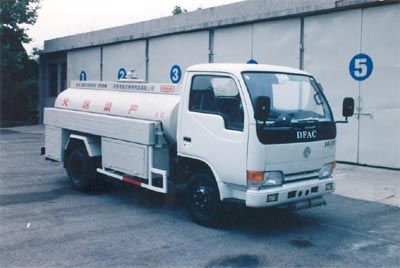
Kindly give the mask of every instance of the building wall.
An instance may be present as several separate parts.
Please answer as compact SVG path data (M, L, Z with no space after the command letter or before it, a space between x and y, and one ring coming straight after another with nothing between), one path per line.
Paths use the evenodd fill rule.
M400 5L351 10L315 16L305 18L304 27L304 68L315 76L324 87L326 95L331 104L336 120L341 118L342 99L346 96L353 97L356 101L356 115L349 120L349 124L338 124L337 151L337 156L339 160L363 164L400 168L400 33L399 29L400 17ZM371 75L363 81L357 81L350 74L350 59L360 53L367 54L372 59L373 67Z
M101 66L101 47L95 47L93 48L89 48L70 51L67 54L67 80L68 86L72 80L81 80L81 75L86 74L85 80L100 80L101 76L100 68Z
M352 57L360 52L361 28L361 9L358 9L305 18L304 23L305 34L304 37L304 69L312 73L321 84L330 103L336 120L342 120L342 101L344 97L352 97L357 101L359 88L359 83L349 75L349 62ZM356 118L351 118L348 124L337 124L337 154L342 161L357 162L357 139L358 123ZM352 28L347 26L352 24Z
M167 36L149 39L149 81L156 82L171 82L170 77L170 73L172 66L179 65L182 73L191 65L199 63L208 63L208 45L209 31L201 31L197 32ZM181 78L178 83L182 82Z
M334 113L336 120L341 120L342 101L344 97L355 97L358 115L349 119L350 124L338 124L337 155L338 160L364 164L400 168L400 80L400 33L397 28L400 23L400 4L364 8L360 8L317 15L251 23L235 26L148 38L141 40L67 51L68 81L81 78L80 73L85 70L88 80L117 80L119 68L138 70L140 77L153 82L182 82L182 78L178 81L172 81L171 68L176 65L180 67L182 74L189 65L208 62L247 62L252 59L260 63L282 65L305 69L314 75L323 86ZM358 81L350 75L356 71L350 60L359 53L365 53L372 59L373 67L371 75L363 81ZM364 62L358 62L360 68L368 67Z
M130 70L136 70L141 78L145 78L146 72L146 41L142 40L140 41L130 42L118 44L108 45L103 47L102 58L103 56L102 67L102 80L112 81L119 79L118 75L121 69L124 69L126 72Z
M363 164L382 165L400 168L400 29L400 5L394 6L386 6L364 9L362 19L362 40L360 48L361 52L369 54L374 60L374 71L368 79L360 83L360 105L362 114L359 121L359 157L358 162Z
M260 63L289 66L299 68L300 66L300 40L301 22L300 18L294 18L285 20L257 23L253 27L253 57Z
M40 80L39 103L39 117L41 121L43 118L43 107L48 107L53 106L56 98L56 95L65 89L67 85L66 76L66 63L67 61L66 56L66 52L62 53L54 53L46 55L42 55L40 58L40 63L39 74ZM52 72L53 77L49 76Z
M244 63L248 61L252 58L252 31L253 25L244 25L242 26L231 27L227 28L217 29L214 32L214 52L213 50L214 58L214 62L220 63L235 62L239 62Z

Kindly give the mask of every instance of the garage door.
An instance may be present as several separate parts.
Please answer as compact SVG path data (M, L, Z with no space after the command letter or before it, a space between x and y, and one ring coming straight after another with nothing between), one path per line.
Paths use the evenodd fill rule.
M251 59L252 59L252 25L245 25L236 27L224 28L215 30L214 35L214 62L219 63L245 63Z
M259 23L255 23L253 27L253 57L258 63L278 65L289 66L299 68L300 36L300 19L290 19L286 20Z
M136 70L138 73L140 79L146 79L146 64L145 59L146 41L138 41L106 46L103 47L103 80L110 81L116 80L122 76L129 70Z
M189 33L149 39L149 80L153 82L176 83L182 83L182 76L188 66L195 64L204 63L208 63L208 55L209 33L208 31L203 31L201 32Z
M69 86L71 80L100 80L100 47L95 47L97 48L92 48L69 51L67 55L67 85Z
M349 61L354 55L360 53L361 27L361 10L347 11L309 17L305 18L304 27L304 64L305 70L313 74L322 85L333 110L334 114L336 120L341 120L342 101L344 97L352 97L356 100L358 100L360 84L350 76L348 71ZM337 124L338 128L337 143L337 159L343 161L358 162L358 120L354 117L349 120L350 124Z
M400 168L400 32L399 28L400 22L400 5L389 5L387 6L363 9L362 42L362 52L370 57L373 66L365 60L360 62L361 67L368 69L372 68L370 76L366 79L360 82L361 86L360 94L361 100L360 127L359 154L359 163L397 168Z

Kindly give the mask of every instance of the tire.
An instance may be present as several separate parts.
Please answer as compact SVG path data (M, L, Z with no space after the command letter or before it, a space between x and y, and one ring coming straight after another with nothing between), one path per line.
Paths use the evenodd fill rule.
M199 224L204 226L213 227L219 226L223 217L224 212L217 184L214 178L210 173L205 171L193 173L190 177L186 189L186 208L189 214L194 221Z
M66 170L72 184L73 188L80 191L86 191L90 189L94 182L96 177L96 166L93 160L89 156L86 149L80 147L73 150L69 156L67 165Z

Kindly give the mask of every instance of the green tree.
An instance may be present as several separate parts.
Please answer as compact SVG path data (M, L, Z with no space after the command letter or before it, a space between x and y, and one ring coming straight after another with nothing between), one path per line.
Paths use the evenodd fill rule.
M0 61L0 89L1 93L0 108L0 112L1 126L4 126L13 121L26 121L30 119L30 112L36 108L38 97L38 65L36 61L29 58L23 46L24 43L28 43L32 40L28 36L26 26L33 25L36 21L40 0L0 0Z
M182 13L186 13L188 11L185 9L183 9L179 6L175 6L173 10L172 9L172 14L174 15L178 15Z

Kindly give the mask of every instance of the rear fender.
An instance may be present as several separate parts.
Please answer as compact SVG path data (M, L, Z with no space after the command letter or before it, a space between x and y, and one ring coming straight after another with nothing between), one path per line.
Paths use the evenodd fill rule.
M71 145L73 140L77 140L82 141L85 146L86 150L87 151L89 156L92 157L101 156L101 146L100 139L96 137L86 136L74 134L71 134L69 138L67 144L66 142L65 150L68 150L70 145Z

